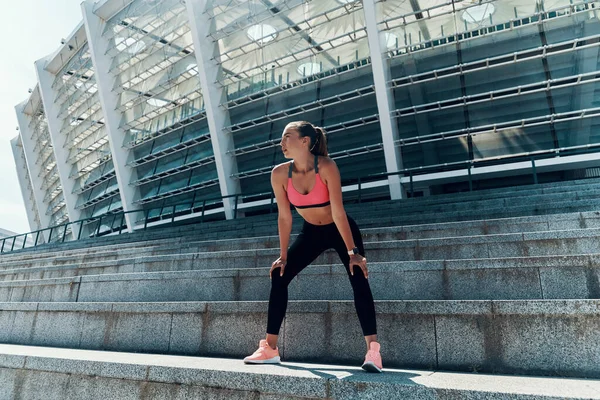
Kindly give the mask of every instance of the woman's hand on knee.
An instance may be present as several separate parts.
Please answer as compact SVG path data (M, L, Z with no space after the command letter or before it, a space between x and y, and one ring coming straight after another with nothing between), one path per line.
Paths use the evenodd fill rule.
M368 279L368 270L366 264L367 261L366 258L359 254L355 254L351 256L350 255L350 260L349 265L350 273L353 277L354 271L353 267L358 266L361 270L365 278Z
M272 274L273 272L276 268L280 268L280 276L283 276L284 272L287 262L287 260L281 257L278 258L278 259L273 262L269 272L269 277L272 278Z

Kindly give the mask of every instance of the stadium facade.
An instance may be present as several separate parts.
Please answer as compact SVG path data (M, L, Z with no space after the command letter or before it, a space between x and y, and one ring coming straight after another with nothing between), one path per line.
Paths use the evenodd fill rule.
M600 115L599 93L600 2L568 0L551 1L517 0L477 1L403 0L250 0L110 0L82 3L82 21L53 54L35 62L38 83L27 99L16 107L20 133L11 143L32 231L71 221L83 221L66 227L63 233L73 238L197 216L202 213L219 219L263 212L272 205L269 174L273 166L284 161L278 145L283 127L290 121L303 118L327 129L330 152L342 172L345 198L371 198L398 198L537 181L562 180L597 174ZM43 241L59 239L60 232L45 231ZM124 211L119 219L106 217Z

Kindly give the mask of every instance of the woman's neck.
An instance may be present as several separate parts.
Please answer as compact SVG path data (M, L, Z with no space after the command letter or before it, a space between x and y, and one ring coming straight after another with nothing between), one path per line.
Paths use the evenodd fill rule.
M311 153L306 153L308 154L298 157L294 158L294 163L296 172L302 173L306 173L314 169L314 157L316 156Z

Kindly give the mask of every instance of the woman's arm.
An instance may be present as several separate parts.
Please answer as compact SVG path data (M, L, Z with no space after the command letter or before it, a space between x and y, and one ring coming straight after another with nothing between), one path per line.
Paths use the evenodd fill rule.
M287 261L287 255L292 227L292 215L289 201L287 197L286 187L287 181L287 171L284 169L288 168L288 163L276 166L272 171L271 178L271 182L277 202L278 212L278 230L280 245L280 258Z
M345 210L343 205L340 174L336 164L332 159L327 158L323 158L323 166L319 165L319 170L328 188L332 213L332 217L341 236L346 246L346 250L351 250L356 247ZM368 271L366 265L366 258L359 254L350 256L350 272L353 276L353 266L355 265L360 267L365 277L368 278Z
M352 234L343 204L341 185L341 179L339 171L336 164L332 159L326 158L322 158L319 169L321 175L324 179L329 192L332 215L333 220L341 235L348 250L352 250L355 246Z

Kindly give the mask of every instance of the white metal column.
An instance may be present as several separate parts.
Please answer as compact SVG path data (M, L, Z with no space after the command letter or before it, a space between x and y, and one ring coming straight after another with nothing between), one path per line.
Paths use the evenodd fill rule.
M112 59L107 55L111 42L101 35L106 25L106 21L99 17L93 12L94 2L90 0L86 0L81 5L88 43L94 67L99 96L105 119L105 124L122 204L123 211L135 211L141 208L134 203L136 195L136 188L130 184L135 178L136 170L126 165L129 152L123 145L125 135L120 126L121 116L117 110L118 102L118 94L112 90L116 78L110 71ZM128 213L125 218L128 232L133 232L137 213Z
M77 195L74 194L75 188L75 180L70 177L71 166L68 161L69 157L69 152L66 146L67 136L62 134L61 129L63 122L59 117L59 108L55 102L56 94L52 86L56 76L45 69L49 59L48 57L35 61L35 67L38 79L40 94L48 123L49 134L52 142L58 172L63 191L64 198L70 222L78 221L82 219L82 215L81 211L75 208L77 201ZM74 240L79 237L80 224L73 224L71 228Z
M219 105L227 100L224 89L216 83L220 72L220 67L215 60L218 55L218 44L208 37L214 24L206 11L209 0L187 0L186 3L200 79L215 160L222 197L241 193L240 182L231 176L238 173L236 159L233 153L234 145L232 134L222 129L230 124L229 112ZM231 220L234 216L234 198L229 198L224 201L225 217Z
M23 148L32 186L32 189L38 212L39 219L43 229L51 227L51 218L47 211L48 204L44 203L44 190L42 189L41 170L41 166L36 162L38 161L34 151L35 145L32 139L32 134L29 125L31 121L31 117L25 114L24 110L27 102L23 102L15 107L18 121ZM43 231L44 242L48 242L48 231Z
M32 194L29 189L31 187L31 183L28 177L28 171L26 161L24 157L24 150L22 150L22 144L19 146L19 137L11 139L11 145L15 162L17 175L28 220L30 231L35 231L41 229L41 227L35 217L35 208L37 207L37 203L33 197L32 199Z
M395 144L399 137L397 125L391 115L391 111L394 109L392 92L388 84L391 74L388 60L384 57L385 45L384 41L380 40L380 34L377 24L376 7L375 0L362 0L365 19L373 73L376 96L380 122L386 167L388 173L395 172L403 168L402 156ZM402 188L398 174L388 177L391 199L402 199Z

